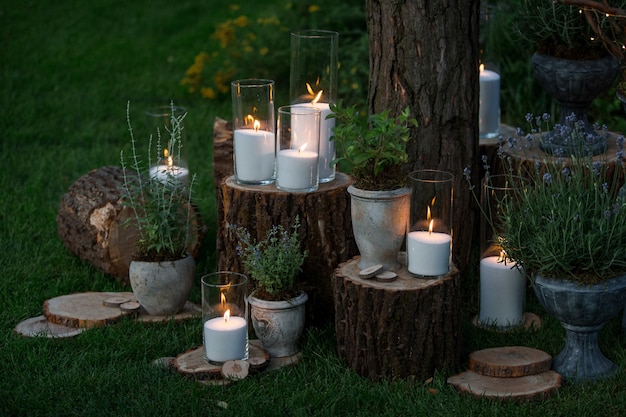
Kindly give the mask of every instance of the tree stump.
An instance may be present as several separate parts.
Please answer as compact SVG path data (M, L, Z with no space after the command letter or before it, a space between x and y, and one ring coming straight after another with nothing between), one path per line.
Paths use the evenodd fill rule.
M132 217L132 211L121 203L121 188L123 184L123 172L121 167L109 166L93 170L76 181L62 197L56 219L59 236L69 251L125 284L129 284L128 271L138 237L136 228L131 225L124 226L126 219ZM204 234L201 216L195 207L192 207L194 219L192 229L192 243L189 248L191 254L197 256Z
M359 278L358 256L336 268L334 281L335 295L335 326L339 354L357 373L374 381L410 377L425 379L432 376L435 370L445 367L455 367L460 359L462 351L461 330L461 290L460 273L455 266L448 275L438 279L426 280L409 276L405 265L397 272L397 279L391 283Z
M213 133L213 161L214 181L215 191L218 196L219 190L222 180L234 174L233 149L233 139L232 122L216 117L214 122Z
M350 176L338 172L335 180L328 183L320 184L318 191L309 193L290 193L277 190L275 185L255 186L237 184L233 175L223 181L218 196L218 223L216 248L218 269L244 273L243 262L236 252L238 243L235 231L235 227L246 227L254 240L262 240L273 225L281 225L288 229L293 225L295 217L299 215L301 225L299 232L303 248L309 252L298 280L304 283L309 297L307 305L307 322L316 324L333 323L333 300L332 277L336 265L349 259L358 253L352 230L350 207L350 198L346 190L353 180Z

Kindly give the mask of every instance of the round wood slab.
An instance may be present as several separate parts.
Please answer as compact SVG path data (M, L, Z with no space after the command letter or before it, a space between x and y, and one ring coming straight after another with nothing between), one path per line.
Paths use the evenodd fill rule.
M27 319L17 324L14 330L15 332L24 336L31 337L63 338L72 337L81 333L85 329L81 328L74 328L49 322L44 315L39 316Z
M498 377L517 377L538 374L551 370L552 356L545 352L540 350L522 346L507 346L501 347L485 349L473 352L469 356L469 366L470 370L485 376Z

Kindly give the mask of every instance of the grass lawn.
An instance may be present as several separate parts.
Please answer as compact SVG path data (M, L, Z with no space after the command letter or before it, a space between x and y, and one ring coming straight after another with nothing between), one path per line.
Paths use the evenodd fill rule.
M217 103L188 96L179 82L196 54L206 47L216 24L228 17L230 1L214 0L210 2L147 0L125 2L109 0L43 2L7 0L0 5L0 98L1 102L0 249L2 263L0 285L0 416L209 416L407 416L494 416L617 416L626 414L625 350L619 339L620 319L613 320L601 331L600 344L606 355L621 366L616 376L597 384L565 385L555 396L542 402L523 404L497 403L459 396L445 381L455 370L442 369L431 382L418 381L370 382L353 373L337 356L333 327L309 328L303 338L303 361L297 366L249 378L227 387L204 386L152 365L153 359L179 354L202 343L200 319L180 323L142 324L129 320L85 332L71 339L23 338L12 331L18 322L41 314L42 302L55 296L84 291L130 291L67 251L58 237L55 218L61 197L75 180L96 167L119 164L119 151L130 147L125 120L126 102L130 100L136 126L145 123L141 112L151 104L173 101L189 109L185 125L189 165L198 175L196 200L210 229L197 270L198 282L191 300L200 301L199 276L214 269L215 196L213 191L211 146L213 119L230 116L230 99ZM528 310L540 314L545 324L539 331L500 334L476 329L470 323L478 308L476 274L469 270L463 282L464 352L495 346L525 345L556 354L564 344L564 332L558 323L546 315L529 291ZM284 6L277 0L263 2L268 8Z

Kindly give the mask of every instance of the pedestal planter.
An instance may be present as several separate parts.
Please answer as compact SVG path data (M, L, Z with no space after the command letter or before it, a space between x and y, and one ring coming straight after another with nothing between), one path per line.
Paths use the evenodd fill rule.
M300 351L298 341L304 328L306 311L305 304L308 298L307 294L303 292L299 296L287 301L267 301L255 297L253 292L248 298L250 306L251 319L256 336L260 339L264 349L269 353L271 357L284 357L294 355Z
M410 210L410 189L406 188L388 191L371 191L363 190L350 186L347 191L351 196L351 215L354 237L360 253L361 259L358 266L361 270L380 263L385 269L393 271L398 270L401 266L397 258L405 238L407 230Z
M146 312L152 315L174 315L183 308L191 292L194 283L195 261L191 255L177 261L155 262L132 261L129 270L129 278L134 295Z
M626 276L615 278L600 284L585 286L566 280L548 278L537 276L533 285L534 291L539 301L548 312L560 321L566 332L567 337L565 347L553 360L553 369L559 373L565 378L577 382L603 379L608 377L617 370L617 365L603 355L598 344L598 333L605 323L616 315L624 308L624 300L626 296Z

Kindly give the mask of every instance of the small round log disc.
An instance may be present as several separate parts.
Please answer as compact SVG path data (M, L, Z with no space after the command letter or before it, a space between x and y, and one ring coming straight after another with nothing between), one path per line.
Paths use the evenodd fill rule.
M238 380L246 378L248 375L250 366L248 362L243 360L232 360L224 363L221 369L221 373L223 378L233 380Z
M190 350L176 357L173 363L174 369L182 375L189 378L198 380L213 379L217 379L221 377L221 366L209 363L204 360L203 346Z
M29 318L17 324L14 330L15 332L24 336L33 337L62 338L72 337L81 333L85 329L79 328L74 328L53 323L47 320L45 316L41 315L40 316Z
M43 311L47 320L53 323L74 328L90 328L107 325L118 321L122 316L121 310L117 307L108 307L104 305L104 300L113 297L119 296L135 300L133 293L97 292L86 292L84 293L76 293L53 298L44 302Z
M117 296L113 297L109 297L103 301L103 305L106 307L118 307L125 303L129 302L132 300L131 299L124 297Z
M379 264L376 264L364 269L359 272L359 278L364 279L370 279L374 277L383 270L383 265Z
M469 355L469 369L482 375L496 377L516 377L532 375L542 373L550 370L552 361L552 356L545 352L540 350L522 346L507 346L481 350L473 352Z
M378 282L388 283L393 282L397 279L397 275L395 272L391 271L384 271L382 272L377 274L375 278Z
M136 320L142 322L163 322L171 320L178 321L186 320L192 318L198 317L202 314L202 310L200 306L188 301L185 305L181 311L172 316L162 315L149 315L142 307L139 311L139 314Z
M119 305L120 310L125 313L136 313L140 311L141 306L138 302L134 301L128 301Z

